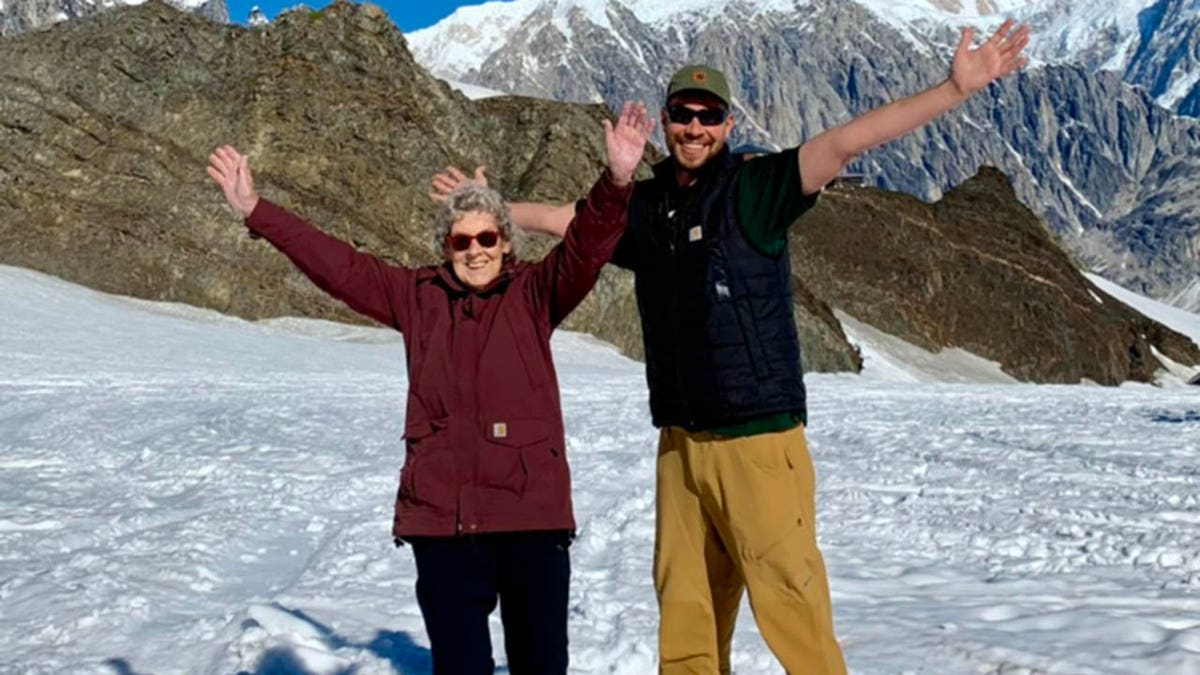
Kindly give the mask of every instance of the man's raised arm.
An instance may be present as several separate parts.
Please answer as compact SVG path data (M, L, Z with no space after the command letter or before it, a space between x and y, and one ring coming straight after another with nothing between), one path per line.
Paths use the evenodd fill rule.
M522 231L540 233L562 238L576 214L576 206L574 202L560 205L526 202L509 202L509 206L512 222ZM436 174L431 181L430 198L436 202L441 202L462 183L471 180L487 187L488 183L484 167L480 166L475 169L473 177L469 177L455 167L449 167L443 172Z
M964 29L953 59L950 76L942 83L915 95L884 105L814 137L800 147L799 156L802 190L805 195L816 193L837 176L851 160L867 150L905 135L964 103L976 92L995 80L1021 68L1028 60L1020 54L1029 41L1030 28L1025 24L1013 31L1015 22L1010 18L980 47L972 49L973 31L969 28Z

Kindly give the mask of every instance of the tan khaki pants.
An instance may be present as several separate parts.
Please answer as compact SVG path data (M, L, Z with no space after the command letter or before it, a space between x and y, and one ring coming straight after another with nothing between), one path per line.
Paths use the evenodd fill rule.
M802 425L787 431L732 438L668 427L661 430L657 470L657 529L654 571L661 616L659 636L660 674L729 674L731 640L742 591L748 587L751 608L763 638L790 675L845 674L842 652L834 636L828 580L815 535L815 476Z

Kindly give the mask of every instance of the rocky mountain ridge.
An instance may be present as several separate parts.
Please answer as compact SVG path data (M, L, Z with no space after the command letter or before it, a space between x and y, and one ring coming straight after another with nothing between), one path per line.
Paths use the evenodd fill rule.
M44 28L59 22L76 19L127 5L123 0L2 0L0 4L0 37L9 36ZM230 23L226 0L149 0L167 2L182 10L192 12L218 23Z
M352 312L324 296L270 246L248 238L203 170L212 147L229 142L251 154L261 194L296 210L331 233L398 264L428 264L438 259L428 226L434 209L426 195L430 174L447 165L487 165L498 188L513 200L567 201L584 193L601 168L603 108L516 97L469 100L419 67L395 27L378 8L337 3L322 11L296 10L257 30L225 26L151 2L0 40L0 61L14 66L0 74L0 262L34 268L109 292L195 304L254 319L288 314L354 320ZM1157 368L1154 349L1181 363L1200 363L1197 346L1106 297L1086 282L1039 220L1016 201L1007 181L985 170L934 204L870 188L834 188L794 229L795 306L810 370L858 370L862 360L844 336L835 308L930 349L962 345L1023 379L1051 382L1151 380ZM640 340L629 275L612 269L567 327L592 333L637 356ZM536 257L550 242L533 240L525 254Z
M875 185L934 200L986 164L1001 167L1016 185L1019 198L1050 223L1084 264L1125 285L1154 297L1189 302L1188 286L1200 276L1200 198L1192 186L1200 183L1200 120L1181 117L1155 103L1169 93L1182 109L1188 109L1200 72L1194 63L1200 31L1199 0L1130 1L1114 3L1013 2L989 4L990 13L970 15L963 3L931 3L960 10L964 17L914 1L881 3L874 0L712 0L663 4L655 15L639 0L519 0L497 13L496 5L465 8L439 25L411 35L418 60L442 75L498 90L568 101L618 103L630 97L657 102L670 73L687 62L707 62L731 75L740 123L736 141L788 147L876 106L930 87L945 78L958 25L971 19L988 27L1008 12L1038 22L1050 44L1031 46L1048 61L993 86L963 107L914 134L866 154L854 168ZM1093 33L1064 20L1100 12Z

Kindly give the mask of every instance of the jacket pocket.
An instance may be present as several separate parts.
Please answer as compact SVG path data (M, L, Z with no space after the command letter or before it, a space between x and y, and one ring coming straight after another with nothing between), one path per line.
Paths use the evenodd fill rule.
M448 426L448 419L442 418L433 419L431 420L427 419L411 420L407 420L403 438L410 444L420 441L434 435L443 430Z
M443 509L453 509L456 498L455 467L452 456L440 432L446 428L446 419L432 420L412 420L407 423L404 436L406 443L406 452L404 465L401 471L398 499L403 503L422 504Z
M537 477L531 473L528 456L548 449L551 425L547 421L539 419L516 419L503 421L485 421L483 430L486 441L480 461L480 484L485 487L507 491L519 496L524 496L530 487L537 484Z
M550 508L560 504L570 495L570 482L569 471L565 457L558 444L545 442L532 444L521 449L521 462L526 478L522 500L532 505L545 505Z

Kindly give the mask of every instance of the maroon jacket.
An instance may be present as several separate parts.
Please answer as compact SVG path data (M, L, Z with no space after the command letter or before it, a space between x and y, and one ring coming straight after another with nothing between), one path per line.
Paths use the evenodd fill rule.
M550 348L551 331L584 299L612 254L625 227L630 187L618 188L606 174L593 187L585 208L571 225L562 241L537 263L507 263L498 279L485 290L475 292L459 283L448 264L414 269L392 266L322 232L273 203L261 199L245 223L283 252L317 285L352 308L402 332L406 348L409 383L405 433L407 452L398 490L393 536L431 536L529 530L574 529L559 390Z

